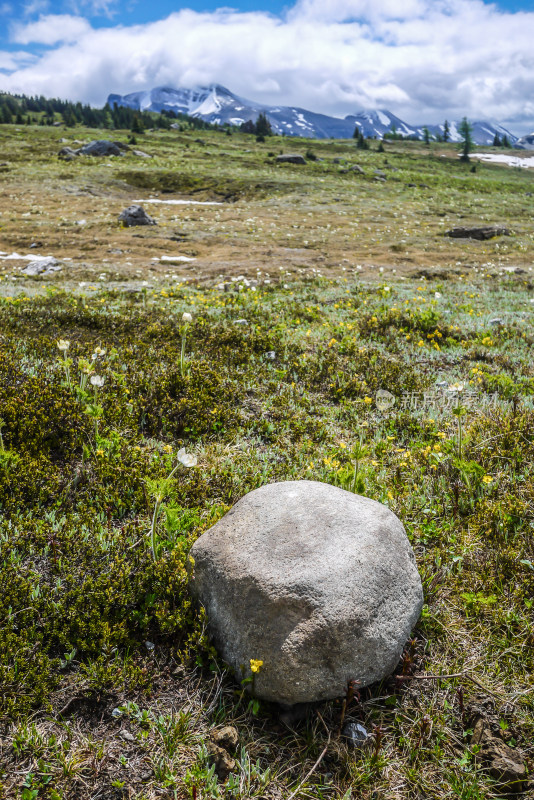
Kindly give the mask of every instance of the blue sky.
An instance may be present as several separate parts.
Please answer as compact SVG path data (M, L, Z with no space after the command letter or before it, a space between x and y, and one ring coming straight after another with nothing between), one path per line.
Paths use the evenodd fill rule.
M386 108L414 125L467 117L500 121L519 134L534 129L534 0L500 0L494 3L477 0L237 0L223 10L217 0L192 0L188 3L154 0L0 0L0 90L62 97L102 105L110 92L127 93L163 85L192 86L218 82L247 98L270 104L296 105L340 117L365 108Z
M230 0L226 3L222 0L192 0L188 2L178 2L174 0L159 0L151 2L144 0L24 0L0 0L0 41L9 46L9 27L15 21L33 19L43 13L79 14L91 20L93 27L102 27L119 24L127 25L142 24L164 18L181 9L191 9L199 13L210 12L226 6L244 13L260 11L276 15L284 15L293 4L287 0ZM496 0L491 3L486 0L482 0L487 5L493 5L503 11L514 13L523 11L534 12L534 0ZM330 0L323 0L327 6Z

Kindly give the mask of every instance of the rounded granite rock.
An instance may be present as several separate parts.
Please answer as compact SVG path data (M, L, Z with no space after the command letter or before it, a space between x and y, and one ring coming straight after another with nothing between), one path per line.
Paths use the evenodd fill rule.
M411 547L401 522L385 505L327 484L313 481L290 481L266 485L246 495L217 523L199 538L190 551L195 563L192 589L207 611L209 631L221 656L234 670L238 680L251 676L250 659L264 662L253 676L253 690L256 697L289 705L343 696L351 679L361 688L385 677L396 668L405 643L420 614L423 601L422 586Z

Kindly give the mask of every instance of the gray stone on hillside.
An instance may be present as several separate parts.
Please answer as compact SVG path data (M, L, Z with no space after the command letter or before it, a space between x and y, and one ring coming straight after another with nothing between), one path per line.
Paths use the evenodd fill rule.
M107 140L94 140L80 148L79 153L83 155L86 155L102 157L117 156L123 155L123 150L127 149L127 147L121 143Z
M423 605L422 586L411 547L399 519L384 505L333 486L313 481L290 481L263 486L245 496L214 526L198 539L191 551L195 564L192 588L207 611L209 630L223 659L234 668L238 680L251 675L250 659L264 661L260 671L254 674L254 694L260 698L289 705L323 700L344 695L349 681L354 680L360 688L386 677L394 670Z
M79 155L79 151L75 150L68 146L61 148L58 154L58 157L66 161L71 161L75 159Z
M155 220L147 214L143 207L138 205L132 205L120 212L119 221L126 227L149 225L153 225L157 224Z
M469 238L479 240L488 240L494 237L504 235L508 236L511 232L507 228L500 226L481 226L477 227L456 227L446 232L446 235L452 238Z
M48 256L41 258L29 262L25 267L20 270L22 274L32 277L39 275L47 275L62 269L56 258L52 256Z
M353 172L364 175L365 173L364 169L359 165L354 165L350 168Z
M297 154L284 154L277 156L276 163L289 163L303 165L307 163L305 158L301 155Z

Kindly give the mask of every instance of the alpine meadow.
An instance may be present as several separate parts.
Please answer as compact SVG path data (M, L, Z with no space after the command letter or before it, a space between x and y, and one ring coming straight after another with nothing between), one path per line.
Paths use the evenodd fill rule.
M181 800L491 800L512 795L533 798L534 734L534 171L479 159L477 155L519 155L508 148L434 141L287 138L179 119L157 126L158 114L132 115L126 128L0 123L0 798L60 800L170 799ZM407 533L424 591L423 609L392 675L365 687L349 681L344 697L285 709L255 695L255 684L269 667L261 652L251 652L245 679L223 661L210 635L208 616L191 591L193 544L253 489L285 481L316 481L380 502L398 517ZM86 144L115 141L114 150L103 144L84 154Z

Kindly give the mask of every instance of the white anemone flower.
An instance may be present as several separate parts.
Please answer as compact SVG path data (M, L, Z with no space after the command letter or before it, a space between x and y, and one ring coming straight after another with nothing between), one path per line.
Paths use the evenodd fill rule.
M59 350L64 352L68 350L70 346L70 341L61 339L57 341L57 346Z
M197 458L192 454L186 453L185 448L179 450L177 455L178 459L184 466L188 467L192 467L196 466L197 462Z
M103 356L107 353L106 349L102 348L99 346L97 346L94 351L94 355L99 356Z
M97 375L93 375L90 377L90 381L91 385L96 386L94 387L101 388L104 384L105 379L103 376Z
M182 322L186 323L190 323L194 320L193 319L192 315L188 312L184 312L182 316Z

